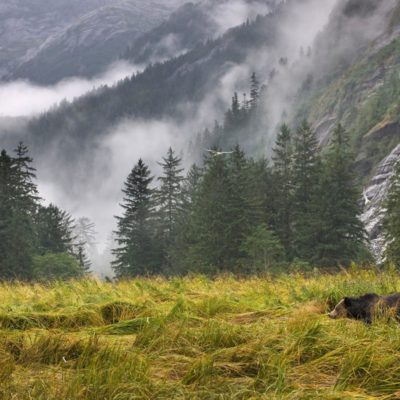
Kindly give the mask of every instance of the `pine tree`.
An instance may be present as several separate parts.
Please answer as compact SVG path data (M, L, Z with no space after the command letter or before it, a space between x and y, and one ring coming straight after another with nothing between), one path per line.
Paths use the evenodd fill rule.
M251 109L254 110L258 106L260 95L260 84L258 80L255 72L252 73L250 84L251 82L250 91L250 97L249 104Z
M38 236L38 253L43 256L47 253L68 253L72 255L75 255L74 247L76 239L74 235L74 221L69 213L52 204L48 206L40 206L36 217L36 221Z
M321 173L321 161L318 143L315 132L312 130L307 121L303 121L298 129L294 138L293 169L293 255L304 261L311 262L315 256L315 247L318 243L319 235L319 231L322 222L319 204L319 200Z
M263 222L263 215L262 211L263 201L261 194L257 189L258 184L257 177L255 173L255 165L246 158L245 154L238 144L234 149L228 160L230 193L229 205L229 214L235 217L227 221L227 234L226 238L228 243L227 247L230 253L229 258L233 264L237 264L239 259L243 257L243 252L240 250L243 242L254 229L254 226L257 226Z
M29 167L32 160L26 154L27 150L21 143L21 152L17 154L17 158L10 157L4 149L0 156L0 278L7 279L29 279L32 275L32 258L35 252L36 240L33 215L38 205L37 191L36 186L33 181L33 168Z
M21 186L18 190L25 202L26 207L33 215L36 210L40 199L35 181L36 177L36 169L32 167L33 159L28 155L29 151L28 147L21 142L20 142L17 147L15 151L16 155L15 161L19 177L20 177L19 181Z
M349 265L351 261L355 261L359 253L366 235L363 225L360 219L361 209L358 204L361 194L355 186L355 177L352 171L353 156L350 150L349 136L342 126L338 125L334 132L330 146L326 155L320 196L322 219L319 231L319 242L316 248L316 261L321 266Z
M252 233L247 237L242 245L242 248L245 253L246 257L252 264L252 272L267 272L273 265L281 260L284 254L284 250L279 240L273 232L269 229L267 225L263 224L256 227Z
M189 252L193 257L192 265L207 266L213 268L213 272L224 270L239 271L244 253L241 248L244 241L257 225L261 224L263 217L263 204L262 191L258 190L257 174L259 166L246 158L240 147L236 146L229 158L219 155L215 155L205 160L205 169L196 194L194 206L192 223L194 235L192 236L194 240Z
M87 272L89 272L92 265L89 255L92 257L94 256L98 256L96 245L96 237L95 224L91 222L89 218L83 217L77 220L74 228L75 242L74 251L79 261L82 268Z
M191 261L189 267L202 268L211 267L215 273L216 269L222 270L231 266L227 254L229 250L227 246L228 221L236 217L232 212L229 206L231 195L231 186L229 180L229 170L227 161L224 156L213 156L205 159L204 172L197 194L194 207L192 223L196 231L195 243L192 244L188 252L188 259Z
M387 262L392 263L399 267L400 265L400 163L397 163L394 170L394 173L391 179L389 192L385 203L386 213L384 219L384 229L386 245L385 256Z
M168 251L168 255L174 272L179 273L183 273L187 272L187 267L191 262L189 249L197 242L196 226L193 220L194 207L196 203L197 194L201 183L202 175L202 170L195 163L189 170L185 179L182 184L182 201L180 208L176 225L176 235L173 242Z
M273 172L275 184L275 196L274 219L273 223L275 231L281 242L285 250L286 255L289 260L293 257L292 243L293 237L292 231L293 207L293 187L292 158L293 154L292 137L292 133L287 125L283 123L277 137L272 159L274 163Z
M157 192L158 220L158 224L159 230L158 235L161 241L163 252L164 263L170 268L170 260L168 260L168 250L174 240L176 234L175 230L179 212L183 200L182 197L182 183L184 178L181 174L184 168L180 168L182 160L174 154L173 148L169 148L167 156L163 158L163 162L159 163L163 170L163 174L158 179L161 183L160 187Z
M149 273L154 273L159 272L157 262L158 254L155 250L154 243L154 219L155 215L154 200L154 190L150 187L153 180L149 169L141 159L129 174L122 191L124 195L122 206L124 212L122 217L116 217L118 225L117 229L115 233L118 247L113 250L115 258L112 264L117 277L121 278L139 275Z
M227 111L225 115L224 128L224 133L227 131L234 129L237 129L241 122L242 118L243 108L242 110L239 103L238 94L235 92L232 98L231 108Z

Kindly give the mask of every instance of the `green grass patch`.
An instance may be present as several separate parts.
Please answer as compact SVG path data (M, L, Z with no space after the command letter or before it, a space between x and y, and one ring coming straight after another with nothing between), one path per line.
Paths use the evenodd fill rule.
M89 280L46 285L4 284L0 286L0 295L3 300L0 316L0 398L7 400L46 400L215 399L396 399L400 397L400 325L391 315L381 315L370 325L350 320L330 320L326 314L342 297L374 292L385 295L400 290L400 278L397 271L354 268L337 274L298 273L240 279L228 276L212 280L199 276L170 279L138 279L113 284Z

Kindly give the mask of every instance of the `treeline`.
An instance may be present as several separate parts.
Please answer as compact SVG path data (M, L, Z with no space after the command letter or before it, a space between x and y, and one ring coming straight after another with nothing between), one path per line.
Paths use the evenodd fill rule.
M202 166L193 165L184 177L180 159L171 148L161 163L164 172L156 181L147 165L141 159L130 173L124 185L123 214L118 219L113 267L118 278L144 274L179 274L191 272L214 273L229 271L236 273L257 273L278 265L282 267L295 263L301 266L311 265L323 267L346 266L352 261L365 260L368 256L364 243L365 231L359 218L361 210L358 203L361 196L355 186L352 171L353 157L350 150L348 133L340 125L335 129L328 149L322 154L315 133L305 120L294 133L284 124L277 136L272 165L266 159L256 160L248 158L238 145L228 154L215 149L206 152Z
M80 276L88 272L90 265L86 252L86 243L83 238L86 234L90 236L94 225L85 219L80 220L77 225L68 213L52 204L45 206L41 204L35 180L35 170L32 166L32 160L28 154L28 148L20 142L13 157L3 150L0 155L0 279L38 280L42 279L67 278Z

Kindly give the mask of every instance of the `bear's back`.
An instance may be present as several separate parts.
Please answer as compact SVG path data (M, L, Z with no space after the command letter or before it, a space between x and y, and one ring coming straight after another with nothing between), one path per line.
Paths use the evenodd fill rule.
M383 299L384 304L391 308L395 307L400 310L400 293L396 293L386 296L382 296L382 301Z

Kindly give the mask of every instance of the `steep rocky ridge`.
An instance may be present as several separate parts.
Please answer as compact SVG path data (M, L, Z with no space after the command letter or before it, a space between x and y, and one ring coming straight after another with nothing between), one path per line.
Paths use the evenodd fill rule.
M382 228L382 222L384 215L384 205L390 186L390 180L393 175L394 169L396 165L400 160L400 145L398 145L379 165L374 175L370 180L365 188L363 197L364 209L362 220L366 227L368 234L370 243L370 247L377 261L379 262L383 260L384 256L385 241Z
M71 76L91 76L105 68L108 64L115 60L135 38L158 25L187 0L87 0L83 1L73 0L44 1L22 0L10 0L0 6L0 78L15 79L28 79L43 84L50 84Z

